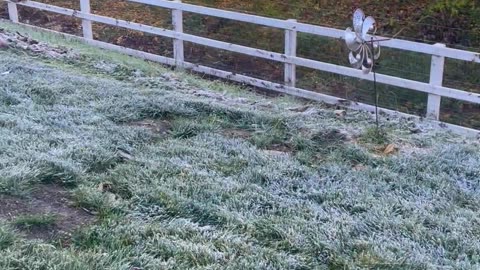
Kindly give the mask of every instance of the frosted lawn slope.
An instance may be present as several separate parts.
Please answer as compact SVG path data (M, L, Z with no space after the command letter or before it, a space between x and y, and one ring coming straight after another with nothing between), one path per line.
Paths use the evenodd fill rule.
M368 114L349 111L344 119L338 119L332 109L287 98L267 98L221 82L210 82L188 74L171 72L156 65L112 53L104 52L46 34L28 33L34 37L58 45L65 45L74 50L76 57L54 60L15 49L0 52L0 194L27 199L33 188L48 183L67 187L72 192L74 205L95 214L97 222L72 234L67 245L59 241L27 240L12 221L0 222L0 269L188 269L323 269L368 268L399 269L478 268L480 252L479 208L480 148L477 142L437 131L425 124L396 119L383 123L387 134L378 138L372 131L373 121ZM399 149L394 154L386 155L381 152L390 143Z

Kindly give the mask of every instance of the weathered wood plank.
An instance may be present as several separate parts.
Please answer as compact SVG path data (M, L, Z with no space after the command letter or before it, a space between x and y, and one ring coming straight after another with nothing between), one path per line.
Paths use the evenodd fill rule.
M87 39L93 39L92 21L86 19L82 19L82 26L83 36ZM80 7L82 12L87 14L91 13L91 11L90 0L80 0Z
M8 2L7 4L8 8L9 17L12 22L14 22L18 23L19 21L18 11L17 6L16 4L12 2Z
M430 80L430 84L437 86L442 86L443 82L444 71L445 61L445 57L433 55L431 61ZM441 99L441 95L435 94L429 94L428 96L427 111L426 115L427 117L435 120L439 120L440 118ZM446 46L443 44L436 44L436 46L442 47Z
M297 48L297 32L294 30L285 30L285 55L292 56L296 56ZM296 66L293 64L286 63L284 69L284 77L285 85L295 87L296 83ZM294 22L297 20L290 20L288 21Z
M181 63L185 62L184 61L184 44L182 39L178 39L177 38L173 39L173 44L174 58L177 62L177 66L181 66ZM183 14L182 10L174 9L172 9L172 22L174 31L178 33L183 33ZM181 1L180 0L176 0L173 2L181 3Z

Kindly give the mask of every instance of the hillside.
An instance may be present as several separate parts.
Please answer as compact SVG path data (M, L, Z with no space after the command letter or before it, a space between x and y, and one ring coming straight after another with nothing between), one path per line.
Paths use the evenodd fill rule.
M431 1L391 1L387 7L376 0L362 1L298 1L262 0L242 1L220 0L194 0L185 2L245 12L283 19L294 18L300 21L341 29L351 26L351 16L354 9L360 7L376 18L379 28L378 34L390 36L398 33L398 38L433 44L440 41L448 46L478 52L480 41L480 8L476 0L454 1L447 0ZM284 31L230 20L184 12L184 31L190 34L276 52L284 52ZM186 42L184 53L188 62L211 67L274 82L283 82L284 68L282 64L267 60L215 49ZM368 83L306 68L297 68L297 86L304 89L367 104L375 103ZM169 29L171 28L171 15L169 10L127 1L91 0L92 13ZM173 58L173 45L170 39L135 31L94 23L93 30L95 39ZM431 59L428 55L385 48L379 63L379 73L422 82L429 82ZM297 55L305 58L348 67L348 50L342 41L299 33ZM378 88L379 94L379 103L382 107L420 116L426 116L427 94L381 84ZM480 91L479 64L446 59L443 86L477 93ZM19 6L20 22L78 35L82 35L81 20L57 14ZM440 119L444 122L480 130L480 108L478 104L442 98ZM38 0L41 2L79 10L79 1L51 0ZM7 19L6 3L2 1L4 11L0 16Z
M39 41L42 50L25 50L12 45L0 51L0 269L386 269L476 269L480 263L479 207L480 147L479 142L446 133L427 122L381 117L382 132L376 133L371 115L356 111L339 112L328 106L279 96L267 97L243 87L203 79L191 74L172 71L155 64L93 48L49 34L34 32L2 22L2 34L11 35L15 31Z

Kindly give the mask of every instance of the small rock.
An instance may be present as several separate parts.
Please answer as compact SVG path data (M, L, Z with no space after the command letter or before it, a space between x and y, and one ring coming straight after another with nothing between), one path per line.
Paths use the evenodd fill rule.
M366 166L362 164L358 164L354 166L353 169L357 171L362 171L366 169Z
M94 65L94 67L98 69L109 73L113 73L118 66L119 65L103 62L105 61L99 61L101 62L96 62Z
M8 48L8 42L4 39L0 37L0 48Z
M417 127L414 127L409 129L412 134L418 134L422 132L422 131L421 129Z
M173 73L165 73L160 76L161 77L167 81L178 81L178 76Z
M309 108L310 110L310 106L306 105L308 106L304 106L295 108L289 108L288 110L295 112L304 112L308 110Z
M343 119L346 115L346 111L344 110L335 110L334 112L337 118L341 118Z
M28 38L24 36L19 36L18 39L19 40L23 42L28 42Z
M283 156L288 155L288 153L280 151L274 150L264 150L265 153L273 156Z
M137 69L137 70L134 71L133 74L135 77L143 77L144 75L142 71Z
M238 103L246 104L250 102L249 101L247 98L235 98L234 101Z
M196 96L199 96L204 97L211 98L219 100L219 101L224 100L224 97L222 95L215 93L207 91L200 90L196 90L192 93Z
M128 151L124 149L120 148L117 149L117 154L121 159L126 161L127 160L133 160L134 158L132 154Z
M35 45L40 43L36 40L30 38L26 41L31 45Z
M259 108L268 109L272 109L276 107L270 102L268 102L262 103L255 102L252 104L250 105L253 105Z
M317 115L320 114L320 110L319 110L315 108L310 108L301 114L309 116L313 115Z
M447 128L448 127L445 123L441 122L440 124L439 122L439 126L442 128Z

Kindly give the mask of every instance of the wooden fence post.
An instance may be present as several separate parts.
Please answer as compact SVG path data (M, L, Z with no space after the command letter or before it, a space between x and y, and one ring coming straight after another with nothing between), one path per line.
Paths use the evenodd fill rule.
M82 23L83 37L87 39L93 39L93 36L92 23L90 20L82 19ZM85 13L90 14L91 12L90 0L80 0L80 8L82 13Z
M296 56L297 46L297 31L293 30L285 30L285 55L290 56ZM293 87L295 87L296 83L296 65L287 63L285 64L285 68L284 75L285 85ZM296 22L296 20L292 19L290 19L286 21L292 22Z
M16 4L12 2L8 2L8 9L9 17L11 21L17 23L19 22L19 18L18 13L17 4Z
M430 75L430 84L437 86L442 86L444 73L445 57L441 56L432 55ZM428 97L427 109L427 113L426 117L435 120L439 120L440 117L441 95L429 94ZM438 43L433 46L445 47L445 44Z
M183 65L184 59L184 44L183 40L179 39L173 39L173 47L175 63L176 67L180 67L180 69ZM172 9L172 19L173 29L174 31L179 33L183 33L183 14L182 10ZM173 2L181 3L181 0L176 0Z

